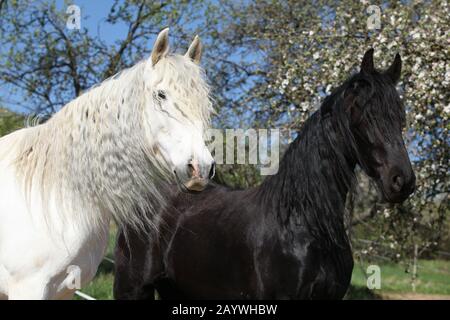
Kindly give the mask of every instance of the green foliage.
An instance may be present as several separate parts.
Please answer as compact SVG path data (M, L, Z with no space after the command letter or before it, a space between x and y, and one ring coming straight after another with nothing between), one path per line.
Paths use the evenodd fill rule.
M220 35L239 55L239 70L248 80L226 89L233 92L232 96L226 94L226 108L222 112L224 119L231 111L237 120L235 126L272 127L291 129L299 128L325 96L352 73L358 71L362 55L370 47L375 48L375 63L378 69L387 68L398 51L401 55L403 62L401 81L398 86L407 111L408 124L404 135L417 178L417 189L414 195L402 205L392 207L374 204L377 200L376 192L364 178L357 189L355 210L351 210L351 220L356 224L361 221L365 223L354 230L374 239L389 243L383 249L383 253L398 260L409 256L415 245L419 246L420 254L426 256L439 247L448 246L449 232L449 169L450 141L448 136L450 107L449 102L449 93L450 76L448 60L450 48L447 44L450 21L450 8L447 1L404 2L384 1L380 2L381 16L381 29L369 30L367 26L369 15L366 10L370 4L366 1L306 1L286 0L282 1L264 1L241 3L231 2L222 19L227 26ZM362 248L371 253L377 252L368 248ZM249 181L259 181L253 177Z
M23 127L24 123L24 117L11 112L4 109L0 108L0 137L20 128Z

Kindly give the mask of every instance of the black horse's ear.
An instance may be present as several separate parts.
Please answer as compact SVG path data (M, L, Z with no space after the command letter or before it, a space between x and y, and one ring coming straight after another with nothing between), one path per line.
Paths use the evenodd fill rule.
M401 73L402 64L401 57L399 53L397 53L395 57L394 61L390 67L385 71L385 74L390 77L394 84L395 84L399 81Z
M361 72L363 72L369 74L373 73L375 69L374 68L373 56L374 50L375 49L371 48L364 54L361 65Z

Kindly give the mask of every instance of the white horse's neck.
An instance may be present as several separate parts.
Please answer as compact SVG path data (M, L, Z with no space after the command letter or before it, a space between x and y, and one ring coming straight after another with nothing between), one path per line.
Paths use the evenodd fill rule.
M125 222L140 228L152 222L140 212L152 212L155 205L163 203L163 198L157 188L158 181L168 180L162 163L146 144L142 117L146 99L143 75L145 64L141 63L104 82L71 102L46 123L30 129L21 141L16 165L22 176L25 189L28 194L38 191L41 195L44 208L56 203L59 214L76 215L65 218L78 221L82 225L91 226L95 224L104 225L111 217L120 223Z

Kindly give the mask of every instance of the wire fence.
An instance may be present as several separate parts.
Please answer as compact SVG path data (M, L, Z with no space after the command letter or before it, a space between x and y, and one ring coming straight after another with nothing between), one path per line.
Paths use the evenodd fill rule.
M97 300L97 299L79 290L77 290L76 292L75 290L75 295L79 297L84 300ZM112 259L108 257L104 257L103 260L108 262L112 264L115 264L115 261Z
M412 291L415 292L416 290L416 283L419 271L422 270L421 272L430 271L434 273L439 274L444 271L430 266L422 266L419 260L420 254L424 252L426 248L423 251L419 252L419 248L416 244L414 247L414 252L408 264L408 270L411 270L411 283ZM354 238L355 241L367 245L375 245L385 247L389 246L389 244L378 241L371 240L358 238ZM373 258L388 262L393 261L389 257L378 254L371 253L369 258ZM447 259L450 257L450 252L439 250L435 252L436 254ZM365 263L363 255L359 255L359 262L361 269ZM448 272L444 272L450 276L450 269ZM363 274L367 277L367 276L363 271Z
M389 247L389 243L384 243L378 240L376 240L378 241L359 238L355 238L352 240L369 245L373 245L385 247ZM450 252L439 250L433 252L438 255L446 258L450 257ZM391 259L392 258L386 256L374 254L370 254L371 257L378 258L382 260L390 261ZM424 251L428 251L426 249L426 247Z
M76 292L75 290L75 295L76 295L81 298L85 300L98 300L78 290Z

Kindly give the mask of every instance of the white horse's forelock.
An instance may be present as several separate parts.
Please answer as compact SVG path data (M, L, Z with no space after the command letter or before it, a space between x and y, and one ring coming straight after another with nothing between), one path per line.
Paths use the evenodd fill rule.
M155 67L157 71L156 76L154 79L155 84L159 84L163 88L169 88L174 100L182 107L182 113L195 120L200 120L204 125L208 125L210 121L210 116L213 111L212 104L212 100L209 94L210 90L206 80L206 76L204 70L191 60L179 55L170 55L159 62ZM150 71L145 74L150 76Z
M170 55L161 60L153 69L144 61L104 81L69 103L45 123L32 128L24 129L22 136L17 134L15 166L28 198L36 189L40 192L44 213L48 208L50 201L56 205L63 221L70 215L70 221L77 220L80 226L89 230L104 224L111 217L120 225L126 224L135 228L141 229L154 226L155 210L165 203L161 185L173 180L173 174L159 154L148 143L145 138L145 128L149 119L145 119L144 109L153 105L154 88L150 87L147 78L150 72L161 88L168 88L175 95L174 100L184 116L181 121L199 121L205 128L209 123L212 105L203 70L188 58L177 55Z

